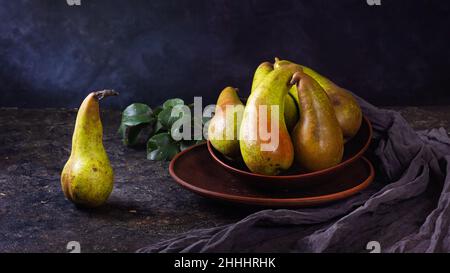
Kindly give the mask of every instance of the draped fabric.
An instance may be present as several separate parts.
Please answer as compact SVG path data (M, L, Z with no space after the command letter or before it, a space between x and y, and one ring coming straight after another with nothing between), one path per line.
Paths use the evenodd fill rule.
M369 252L366 248L368 242L375 241L380 244L381 252L450 252L450 139L443 128L415 132L398 112L378 108L357 97L364 113L372 123L374 131L374 138L370 149L374 157L373 162L376 166L377 176L372 185L358 194L340 202L316 208L263 210L252 214L236 223L208 229L193 230L178 237L142 248L137 252Z

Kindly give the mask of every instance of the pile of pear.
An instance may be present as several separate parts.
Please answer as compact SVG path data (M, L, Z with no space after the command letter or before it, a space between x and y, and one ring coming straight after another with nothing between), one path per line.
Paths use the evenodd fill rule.
M275 63L263 62L257 68L254 74L250 95L245 105L241 101L236 88L227 87L220 93L216 106L215 114L209 123L208 132L208 139L214 148L228 158L234 160L242 160L252 173L267 175L279 175L294 165L307 172L313 172L329 168L338 165L342 160L344 152L344 144L356 135L361 125L362 119L361 109L356 100L351 93L315 71L305 66L288 61L275 58ZM270 136L272 125L278 126L278 144L271 149L262 148L272 143L270 139L254 132L262 125L266 126ZM278 106L278 115L270 115L271 106ZM254 111L261 106L265 106L268 112ZM261 124L254 121L267 120L267 124ZM265 114L265 119L259 119L261 114Z

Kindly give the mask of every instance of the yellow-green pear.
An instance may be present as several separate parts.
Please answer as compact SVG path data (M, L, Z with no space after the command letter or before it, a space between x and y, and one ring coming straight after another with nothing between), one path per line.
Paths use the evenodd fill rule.
M327 95L321 86L312 78L302 71L294 73L291 83L296 84L300 105L300 119L293 131L292 136L295 152L295 158L301 167L309 171L317 171L331 167L340 163L342 159L344 148L342 132L335 114L334 109Z
M275 60L274 67L276 69L285 65L296 65L303 70L306 74L314 79L325 91L330 99L335 111L335 113L343 133L345 142L351 139L358 131L361 125L362 119L362 112L360 107L353 95L347 90L338 86L330 80L308 67L301 65L295 64L289 61L276 58ZM296 87L293 87L289 92L296 100L299 104Z
M290 133L295 126L299 119L299 112L297 104L293 96L289 93L288 93L285 98L285 111L284 109L285 122L288 130Z
M285 120L289 133L293 129L299 118L299 113L297 105L293 97L288 94L285 98L285 103L284 110ZM252 93L263 80L274 68L273 64L269 62L264 62L259 65L255 71L252 83L251 92Z
M100 118L99 101L104 97L118 95L118 93L112 90L105 90L90 93L83 101L78 111L72 141L72 147L70 157L65 165L61 175L61 184L63 192L68 199L77 205L84 207L96 207L102 205L108 198L113 188L113 170L103 145L103 130Z
M263 80L274 68L272 63L268 62L262 62L257 68L254 73L251 89L251 94L256 88Z
M349 141L352 137L356 135L361 125L362 121L362 112L360 107L358 103L352 94L347 90L338 86L330 80L311 69L305 66L302 66L305 73L310 76L318 82L325 91L330 99L335 111L336 116L342 130L344 137L345 142Z
M238 139L240 126L243 114L244 107L237 93L237 89L232 87L227 87L222 90L217 101L214 117L210 120L208 130L208 138L214 148L229 158L235 158L239 157L240 153L239 141Z
M240 148L243 160L248 168L255 173L267 175L275 175L289 168L293 162L294 154L293 145L285 121L285 99L288 92L291 87L290 80L295 71L288 66L280 69L271 71L262 81L250 95L247 101L245 108L240 130Z

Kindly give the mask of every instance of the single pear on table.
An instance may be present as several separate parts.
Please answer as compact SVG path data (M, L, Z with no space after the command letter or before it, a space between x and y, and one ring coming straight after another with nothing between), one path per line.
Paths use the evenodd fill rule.
M315 80L322 87L329 97L334 108L335 112L337 118L343 133L345 142L349 141L358 131L362 122L362 112L360 107L353 95L347 90L337 85L327 78L308 67L302 65L298 65L304 72ZM292 65L293 63L289 61L276 58L274 65L275 69L284 65ZM295 86L290 92L296 100L299 103Z
M291 86L290 82L295 70L288 66L281 69L274 70L267 74L261 82L249 96L244 112L240 130L240 148L243 160L248 168L254 173L269 175L275 175L289 168L293 162L294 154L293 145L285 121L285 98Z
M61 175L61 183L63 192L68 199L77 205L83 207L96 207L102 205L108 198L113 188L113 170L103 144L103 130L100 118L99 104L99 100L105 97L118 95L118 93L112 90L104 90L90 93L83 101L78 111L72 141L72 147L70 157L65 165Z
M327 95L321 86L312 78L302 71L294 74L292 78L292 83L295 84L298 90L298 96L300 104L300 119L293 131L292 136L295 152L295 158L301 167L309 171L317 171L331 167L340 163L342 159L344 149L343 134L335 114L334 109Z
M240 155L239 138L238 140L240 126L244 110L244 106L237 93L237 89L232 87L226 87L221 92L217 101L215 113L214 117L210 120L208 130L208 138L213 147L218 151L231 159L237 159Z
M289 133L293 129L297 122L299 118L299 113L297 105L294 98L288 93L285 98L285 103L284 110L285 120ZM251 92L252 93L263 80L270 72L274 70L274 65L269 62L262 62L257 68L254 74L252 83Z

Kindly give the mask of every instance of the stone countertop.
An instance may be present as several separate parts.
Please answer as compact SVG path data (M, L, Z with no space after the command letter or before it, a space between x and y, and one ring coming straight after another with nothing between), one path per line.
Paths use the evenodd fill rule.
M115 172L115 187L106 205L96 209L79 209L65 199L60 186L60 173L69 156L71 139L76 115L76 110L58 109L28 109L0 108L0 252L67 252L66 248L68 241L79 241L82 252L133 252L139 248L177 235L192 229L218 226L234 222L246 216L257 209L216 202L198 196L178 186L170 177L168 171L168 162L155 162L147 160L145 151L128 148L123 145L117 133L117 129L120 121L120 111L105 111L101 113L104 127L104 143ZM440 127L450 130L450 107L388 107L402 113L415 129L419 130Z

